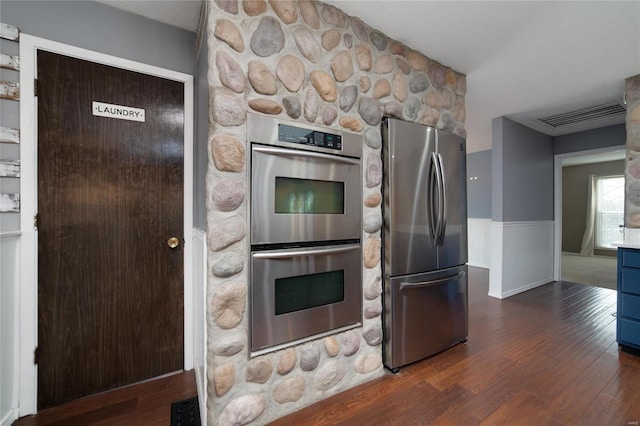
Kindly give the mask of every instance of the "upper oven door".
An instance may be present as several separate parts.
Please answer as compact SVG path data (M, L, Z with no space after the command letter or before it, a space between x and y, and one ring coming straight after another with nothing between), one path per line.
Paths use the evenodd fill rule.
M253 144L251 150L251 245L349 240L360 239L361 229L361 209L362 197L361 160L315 152L272 147Z

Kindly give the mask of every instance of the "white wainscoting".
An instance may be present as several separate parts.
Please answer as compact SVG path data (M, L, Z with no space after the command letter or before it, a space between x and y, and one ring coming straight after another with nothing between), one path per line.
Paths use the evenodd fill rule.
M20 248L20 232L0 233L0 426L10 426L18 417L18 398L19 390L17 361L18 357L17 309L18 305Z
M206 233L200 229L194 228L193 233L193 269L193 319L194 365L198 394L201 421L203 426L206 424L207 414L206 402L207 398L207 362L206 357L207 351L206 330L206 294L207 272L207 250Z
M490 262L490 275L489 296L502 299L525 291L553 281L554 265L554 221L532 221L530 222L492 222L490 231L492 252Z
M485 218L468 218L468 265L483 268L490 268L491 244L491 219Z

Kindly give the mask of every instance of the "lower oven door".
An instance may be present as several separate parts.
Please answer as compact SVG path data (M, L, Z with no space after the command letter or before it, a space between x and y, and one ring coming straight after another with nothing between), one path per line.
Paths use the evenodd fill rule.
M361 244L349 244L332 246L252 252L251 261L251 293L250 314L251 353L255 355L277 349L300 340L361 324L362 298Z

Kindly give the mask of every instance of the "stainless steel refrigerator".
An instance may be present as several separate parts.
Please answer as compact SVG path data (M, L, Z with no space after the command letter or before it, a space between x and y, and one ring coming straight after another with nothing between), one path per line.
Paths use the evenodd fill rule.
M384 364L394 372L401 366L423 359L466 340L468 333L467 230L466 179L466 151L464 138L430 127L386 117L382 124L383 150L383 215L384 221L383 238L384 256L383 269L384 339L383 348Z

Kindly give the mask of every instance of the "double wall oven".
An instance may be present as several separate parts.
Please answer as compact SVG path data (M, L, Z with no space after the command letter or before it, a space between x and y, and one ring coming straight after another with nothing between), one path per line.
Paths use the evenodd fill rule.
M361 259L362 207L362 136L310 125L284 121L270 117L249 113L247 120L247 142L249 147L251 170L250 227L251 254L250 291L250 327L251 355L257 355L362 324L362 263Z

